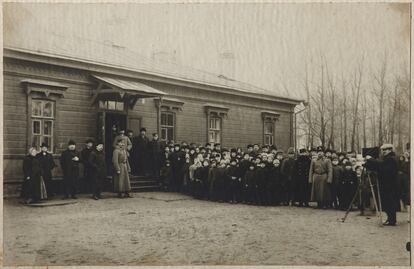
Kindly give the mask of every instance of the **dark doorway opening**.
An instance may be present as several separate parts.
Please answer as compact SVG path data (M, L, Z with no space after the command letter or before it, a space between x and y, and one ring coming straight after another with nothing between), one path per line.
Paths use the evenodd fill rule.
M113 171L112 159L114 147L113 146L115 138L120 130L126 130L127 117L125 114L106 112L105 115L105 152L106 160L108 171L108 175L112 175Z

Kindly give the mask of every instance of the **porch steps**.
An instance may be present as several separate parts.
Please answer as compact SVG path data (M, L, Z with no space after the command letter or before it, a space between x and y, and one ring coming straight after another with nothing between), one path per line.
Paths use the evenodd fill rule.
M149 176L140 176L130 175L130 180L132 192L139 192L152 191L156 191L160 189L160 188L159 184L157 180Z

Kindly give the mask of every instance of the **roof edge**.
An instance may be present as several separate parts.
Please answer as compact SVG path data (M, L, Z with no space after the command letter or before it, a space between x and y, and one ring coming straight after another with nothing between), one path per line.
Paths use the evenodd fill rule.
M135 69L126 67L93 61L88 61L84 59L63 55L37 51L7 46L3 46L3 58L13 58L25 60L34 61L34 59L28 59L23 57L19 57L19 54L27 55L29 56L34 55L40 57L44 57L48 59L67 60L65 61L73 62L84 65L91 65L107 69L110 68L122 71L128 71L137 74L152 76L166 80L187 83L191 84L197 88L201 88L198 85L222 89L232 90L234 92L225 92L229 94L237 95L251 98L266 99L270 99L277 102L286 103L293 105L297 105L305 101L304 100L288 97L258 93L253 94L231 87L206 82L180 78L148 71ZM71 67L91 71L88 67L75 67ZM58 65L47 60L43 63ZM146 79L150 80L152 79L148 78Z

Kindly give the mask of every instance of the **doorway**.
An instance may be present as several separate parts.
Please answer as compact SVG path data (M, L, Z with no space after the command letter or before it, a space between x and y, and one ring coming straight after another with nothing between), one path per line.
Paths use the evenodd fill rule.
M104 144L105 156L107 167L107 174L112 176L113 172L113 167L112 163L113 149L114 151L113 145L115 137L118 135L119 130L126 130L127 124L127 115L122 113L110 112L99 112L98 115L98 129L97 127L98 132L97 136L98 140L101 140Z

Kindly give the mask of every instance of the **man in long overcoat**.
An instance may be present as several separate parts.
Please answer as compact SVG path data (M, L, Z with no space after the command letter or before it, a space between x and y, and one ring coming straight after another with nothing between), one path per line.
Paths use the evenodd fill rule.
M124 197L130 198L131 197L129 193L131 189L130 181L129 176L130 169L127 156L127 152L125 148L124 142L121 138L117 140L117 145L114 150L113 155L112 161L114 168L114 192L118 193L118 198L122 198L124 193Z
M310 190L309 192L309 172L311 160L308 155L307 149L300 149L298 158L296 159L292 169L292 180L294 187L294 201L298 203L298 206L308 206Z
M382 160L376 160L371 158L371 156L366 156L367 160L366 164L368 168L377 171L380 190L381 199L382 203L382 207L387 214L388 218L384 225L392 226L396 226L396 212L399 206L398 183L397 179L398 173L398 162L395 154L393 150L394 149L392 144L385 144L381 146L381 149L383 156Z
M70 195L72 199L77 199L76 194L77 187L79 174L79 165L80 159L79 154L76 150L76 145L74 141L70 140L68 144L68 148L62 153L60 161L62 170L63 171L64 189L65 194L64 199L68 199Z
M103 142L98 142L95 147L95 150L89 154L88 162L91 170L92 196L93 199L97 200L102 198L101 194L107 171L106 164L105 154L103 150Z
M41 152L37 154L37 157L40 163L41 169L41 171L45 185L47 192L47 193L49 197L54 195L54 191L52 184L52 171L54 167L56 167L52 154L48 152L48 146L46 143L42 143L41 146Z
M147 166L148 162L147 160L148 156L148 146L149 140L146 135L146 128L141 128L140 131L140 135L136 137L135 137L133 145L134 158L133 159L134 163L135 171L134 173L138 175L143 175L147 174L149 170Z
M149 157L150 163L149 163L151 170L151 176L158 178L160 174L160 170L162 166L162 153L163 155L161 144L157 133L153 133L153 139L148 143Z
M327 208L331 200L329 186L332 182L332 164L330 160L324 157L324 153L322 147L318 147L318 153L317 158L311 161L310 169L309 174L309 181L312 185L311 198L312 201L316 201L318 204L318 208Z

